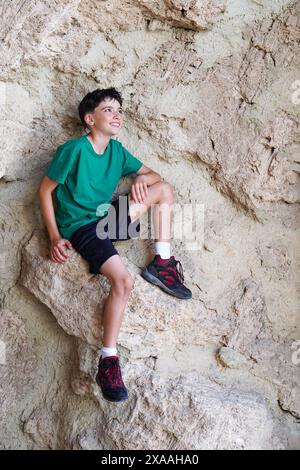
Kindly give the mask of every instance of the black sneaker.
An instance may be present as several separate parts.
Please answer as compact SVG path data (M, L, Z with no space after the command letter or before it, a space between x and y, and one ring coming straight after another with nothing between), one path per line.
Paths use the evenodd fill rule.
M109 401L116 402L123 401L128 399L128 395L127 390L123 382L120 369L118 356L111 356L103 358L100 356L98 367L98 372L96 376L96 383L100 386L104 398Z
M151 262L141 273L142 277L153 284L158 286L167 293L180 299L192 299L192 292L183 284L184 280L183 271L181 263L172 256L167 260L163 260L159 255L155 255L154 259Z

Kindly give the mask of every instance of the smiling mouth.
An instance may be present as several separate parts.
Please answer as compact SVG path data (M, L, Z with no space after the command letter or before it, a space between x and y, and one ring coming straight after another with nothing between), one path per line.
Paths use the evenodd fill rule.
M120 124L118 123L111 123L111 126L114 127L119 128L120 126Z

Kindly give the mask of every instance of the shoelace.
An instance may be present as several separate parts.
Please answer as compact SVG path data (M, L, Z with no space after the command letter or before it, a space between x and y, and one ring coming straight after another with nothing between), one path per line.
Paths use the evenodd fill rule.
M110 367L107 368L106 371L107 376L111 379L113 383L118 385L122 385L122 380L119 368L117 364L117 360L114 360Z
M178 279L181 284L183 284L184 280L183 270L181 262L178 260L174 259L173 263L176 269L178 275ZM178 264L178 268L177 266Z

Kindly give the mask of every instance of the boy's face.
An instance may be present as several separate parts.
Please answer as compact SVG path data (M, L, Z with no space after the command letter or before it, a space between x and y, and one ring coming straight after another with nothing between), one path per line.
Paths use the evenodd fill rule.
M95 109L93 113L89 113L85 115L85 119L91 130L98 131L102 133L110 136L117 135L121 127L122 123L122 108L119 102L114 99L106 98L105 100L99 103L99 104Z

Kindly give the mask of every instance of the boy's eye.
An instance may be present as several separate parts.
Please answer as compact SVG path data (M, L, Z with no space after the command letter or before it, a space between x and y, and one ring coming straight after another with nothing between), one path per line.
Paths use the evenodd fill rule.
M104 110L105 112L108 111L112 112L113 110L109 108L108 108ZM119 113L122 114L123 112L123 110L119 110Z

